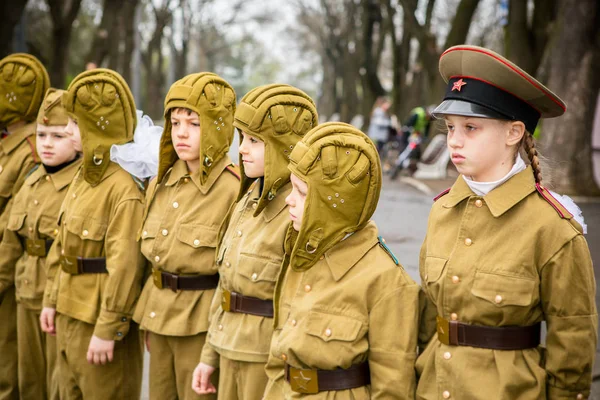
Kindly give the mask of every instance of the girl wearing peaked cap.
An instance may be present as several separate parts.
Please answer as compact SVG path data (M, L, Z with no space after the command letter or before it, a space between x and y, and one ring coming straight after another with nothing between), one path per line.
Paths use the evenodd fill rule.
M314 127L296 146L290 157L292 191L286 200L291 220L285 242L285 255L275 292L274 305L274 331L266 370L269 378L264 399L302 398L326 399L413 399L415 390L414 365L417 347L418 289L379 235L377 226L370 219L378 203L382 181L381 167L376 147L366 135L348 124L333 122Z
M592 371L597 339L597 313L595 305L595 282L589 250L584 235L585 225L579 211L571 200L555 194L543 186L542 173L532 134L540 118L561 116L567 108L558 97L517 66L501 56L484 48L463 45L450 48L440 58L440 72L448 84L444 100L433 113L435 117L444 119L448 130L448 147L453 162L461 175L452 187L437 197L430 214L426 238L421 250L420 269L425 302L420 334L425 347L417 362L418 382L417 399L583 399L589 397ZM545 346L541 346L541 324L545 320L547 328Z
M208 338L203 350L201 361L196 370L193 384L198 393L212 392L207 379L216 367L220 367L218 398L225 400L261 400L267 381L264 368L268 357L269 346L273 330L273 293L283 257L283 244L290 216L285 201L292 189L287 165L291 151L307 132L318 123L316 107L312 99L300 89L284 84L272 84L254 88L243 97L235 113L234 126L241 132L240 163L243 174L237 202L222 226L222 238L218 248L216 260L221 280L213 301Z
M143 259L135 238L143 216L144 196L135 179L117 164L110 161L110 149L113 144L123 144L132 140L137 121L135 105L129 88L120 75L106 68L82 73L75 78L62 98L62 103L70 117L66 131L81 136L83 158L81 167L73 179L58 214L58 233L46 259L47 281L40 320L44 331L56 335L58 354L58 379L61 399L104 399L139 398L141 386L143 351L137 324L131 321L134 306L141 289Z
M22 53L16 53L0 59L0 241L6 227L13 198L21 187L32 168L40 161L36 151L35 139L36 127L35 120L45 94L50 85L48 73L42 63L34 56ZM11 277L10 281L0 282L0 342L0 352L2 359L0 366L0 398L9 398L18 397L16 322L15 288Z
M42 306L42 298L46 284L46 256L58 232L57 218L61 204L66 195L68 187L81 164L79 155L80 141L64 132L68 119L66 111L61 104L61 96L65 91L49 88L38 114L37 122L36 147L42 163L33 169L16 195L0 245L0 282L14 282L16 287L19 394L21 399L59 399L56 371L56 340L54 336L45 335L40 328L39 317Z
M139 237L149 276L136 307L134 318L145 332L147 345L150 352L150 399L213 399L215 395L197 396L191 388L192 374L199 360L208 330L210 305L219 280L214 260L219 227L235 199L239 185L239 175L227 154L234 135L233 118L236 107L236 95L230 84L215 73L203 72L188 75L177 81L170 88L165 100L165 126L160 143L158 175L149 185L145 214Z

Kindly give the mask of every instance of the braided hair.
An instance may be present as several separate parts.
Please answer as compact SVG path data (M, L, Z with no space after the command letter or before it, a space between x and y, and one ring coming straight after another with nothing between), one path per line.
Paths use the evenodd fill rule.
M526 131L522 141L522 145L525 152L526 152L533 170L534 176L536 183L541 184L542 182L542 176L539 155L535 143L533 136L529 131Z

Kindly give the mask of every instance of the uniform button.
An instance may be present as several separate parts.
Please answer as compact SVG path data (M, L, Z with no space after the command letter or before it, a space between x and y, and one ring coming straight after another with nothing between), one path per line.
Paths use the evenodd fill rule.
M257 208L257 203L254 203L252 206L252 207L255 211Z
M89 233L88 230L83 230L82 235L84 236L88 236Z
M456 313L452 313L451 316L451 320L455 321L458 320L458 315Z
M325 331L325 336L330 337L332 333L331 329L327 328Z
M496 295L494 301L496 302L494 303L500 304L503 300L502 296L500 295Z
M155 256L155 262L159 262L160 261L160 257L158 256L159 255Z
M31 225L28 229L29 232L33 232L33 228Z
M155 318L156 314L155 312L150 312L149 314L150 318Z
M445 352L443 356L445 358L443 359L449 360L451 357L451 353L449 352Z
M33 203L34 205L38 205L39 203L39 201L38 200L34 200Z
M61 255L65 255L65 251L63 248L61 251Z
M121 332L117 332L117 336L121 337L122 335L123 337L123 333Z
M307 293L311 291L312 289L311 285L306 284L304 288L305 292L307 292Z
M293 326L296 326L297 324L297 322L294 318L291 322L292 327Z
M324 259L324 255L322 255L322 257L321 255L319 259L322 260Z
M475 201L475 205L477 208L481 208L483 204L482 200L478 199Z
M189 178L184 178L183 182L184 180L184 183L188 183L189 182Z
M288 358L286 354L282 354L281 357L283 361L287 361Z
M72 195L72 198L76 198L77 196L74 192Z
M237 232L237 236L240 237L241 237L243 233L241 232L243 231L239 230Z
M450 397L450 393L449 391L445 391L442 393L442 397L445 399L449 399Z
M466 246L471 246L472 244L472 240L470 238L466 238L464 242Z
M127 322L127 318L126 317L122 317L121 320L123 322Z
M193 242L194 246L199 246L200 242L199 239L195 239Z
M143 237L147 237L148 233L145 229L143 232Z
M58 229L54 229L53 232L54 235L57 235L58 233Z
M168 231L167 229L163 229L161 233L162 233L163 236L167 236L168 235Z
M48 176L45 177L46 181L50 181L50 176L46 175Z
M251 277L253 281L256 281L258 277L258 274L257 273L253 273Z
M452 282L456 284L460 282L460 278L459 277L455 275L455 276L452 277Z
M221 330L223 329L223 325L221 323L218 327L218 330L222 331Z
M580 394L577 394L577 399L580 400L584 398L582 393L578 393Z
M177 209L179 207L179 203L177 202L175 202L172 204L173 208Z
M227 261L225 263L226 267L230 267L231 265L231 263Z

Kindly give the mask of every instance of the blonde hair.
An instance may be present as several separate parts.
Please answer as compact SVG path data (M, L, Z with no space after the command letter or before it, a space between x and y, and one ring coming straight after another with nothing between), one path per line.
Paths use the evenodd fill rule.
M535 140L533 134L526 130L521 143L521 148L528 158L533 171L536 184L542 185L542 168L545 170L543 182L545 187L551 187L551 177L548 158L547 159L540 154L536 146Z

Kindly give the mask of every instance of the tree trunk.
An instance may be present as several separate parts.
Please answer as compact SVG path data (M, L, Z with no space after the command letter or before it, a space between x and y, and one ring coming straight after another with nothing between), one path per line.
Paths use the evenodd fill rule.
M65 85L65 80L67 69L69 53L69 47L73 23L77 16L81 5L81 0L72 0L68 2L57 0L47 0L53 24L53 41L52 66L49 73L52 86L56 88L63 88Z
M109 38L114 28L118 23L118 17L119 13L122 9L122 4L121 0L104 0L103 12L101 22L97 30L95 35L87 57L85 62L93 62L100 66L109 52Z
M136 27L135 26L136 10L140 0L126 0L125 3L123 17L123 23L125 35L123 40L125 41L123 57L122 58L122 72L123 77L126 82L131 82L132 74L132 59L135 49L135 37L136 33L135 31Z
M28 0L12 0L10 1L3 1L0 5L0 15L2 15L2 24L0 24L0 59L5 57L13 52L13 37L15 28L21 18Z
M597 22L600 16L600 6L597 0L582 0L576 1L562 0L554 39L549 57L550 65L548 84L549 88L559 94L568 105L568 109L565 115L555 120L548 120L543 124L541 136L541 150L557 167L551 171L553 187L559 192L567 194L588 195L600 195L600 190L594 179L591 142L593 121L597 98L600 88L600 75L597 70L600 63L600 26Z

